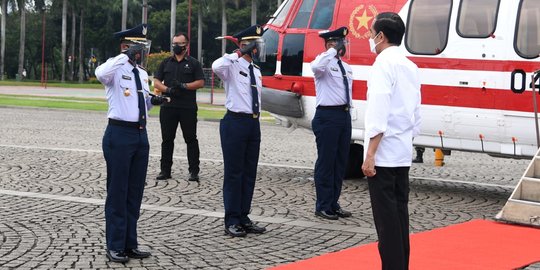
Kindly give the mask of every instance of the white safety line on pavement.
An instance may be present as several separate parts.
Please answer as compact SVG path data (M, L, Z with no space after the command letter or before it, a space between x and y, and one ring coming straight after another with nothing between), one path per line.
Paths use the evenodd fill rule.
M427 177L417 177L411 174L410 179L416 179L426 181L440 182L449 183L456 183L463 184L480 186L485 187L494 187L508 189L514 189L514 186L485 183L479 182L467 181L452 179L433 178ZM14 148L33 149L59 151L86 152L91 153L102 153L102 150L95 150L72 148L66 148L44 147L29 146L17 145L10 145L0 144L0 147L9 147ZM261 162L257 165L261 166L296 169L313 170L313 167L302 166L281 164L276 164ZM200 158L201 161L217 162L220 163L223 161L220 159L214 159ZM174 156L174 158L187 160L187 158L185 157ZM150 156L155 157L161 157L157 154L150 154Z
M269 223L317 229L324 229L334 231L341 231L354 233L367 234L371 235L375 233L375 230L370 228L362 228L356 225L346 225L332 224L298 220L287 218L269 217L250 215L251 220L263 223ZM0 194L12 196L53 200L98 205L102 206L106 203L104 199L99 199L79 197L62 195L63 194L51 194L28 192L0 189ZM146 204L142 204L141 209L152 211L172 212L184 215L192 215L222 218L224 217L224 212L210 211L200 209L192 209L179 207L163 206Z

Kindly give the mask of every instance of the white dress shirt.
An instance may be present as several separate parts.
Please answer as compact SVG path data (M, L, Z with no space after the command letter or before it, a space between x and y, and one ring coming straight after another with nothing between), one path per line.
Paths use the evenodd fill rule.
M329 48L327 51L320 54L311 62L311 68L315 77L316 101L316 106L322 105L323 106L331 106L344 105L349 102L349 106L352 106L352 87L353 77L352 70L348 64L342 61L342 64L345 70L349 86L349 101L347 101L344 82L342 73L338 63L339 58L336 58L337 52L334 48Z
M120 54L118 56L109 59L104 63L96 68L95 73L97 78L105 87L107 100L109 105L107 117L113 119L132 122L139 122L139 113L137 88L133 71L133 66L129 61L128 55ZM141 81L143 93L145 98L146 108L145 116L148 116L147 111L151 109L148 80L148 73L143 69L137 67Z
M252 98L251 81L249 67L250 63L236 53L232 53L230 54L226 54L213 62L212 67L213 70L219 78L223 81L226 95L226 101L225 106L228 110L239 113L253 113L252 106ZM261 101L262 77L260 70L255 66L254 71L257 88L259 107L260 108Z
M379 134L384 134L375 154L375 165L382 167L394 167L411 166L412 154L412 139L419 134L420 118L419 110L421 102L420 82L417 66L403 55L395 45L383 50L377 57L372 67L368 81L367 102L365 117L364 158L369 145L369 139Z

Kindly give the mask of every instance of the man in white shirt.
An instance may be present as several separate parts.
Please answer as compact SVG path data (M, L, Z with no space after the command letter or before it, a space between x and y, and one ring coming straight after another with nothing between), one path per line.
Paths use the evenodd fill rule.
M363 173L367 176L374 219L379 241L379 252L382 262L382 269L400 270L408 268L410 251L408 209L409 179L408 175L411 164L412 140L419 132L420 118L419 111L421 100L420 83L417 66L408 59L404 55L398 47L401 43L405 30L405 26L398 14L391 12L386 12L378 14L373 22L370 30L371 34L370 45L371 50L378 55L372 67L368 81L367 106L365 117L365 133Z

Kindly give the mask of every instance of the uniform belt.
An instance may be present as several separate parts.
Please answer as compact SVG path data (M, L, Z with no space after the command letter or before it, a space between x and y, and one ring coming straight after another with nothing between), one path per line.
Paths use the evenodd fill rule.
M243 113L235 112L228 110L227 109L227 114L231 115L231 116L247 118L258 118L259 116L258 114L248 113Z
M321 109L336 110L341 110L348 111L349 109L349 105L345 105L347 104L343 105L327 106L323 106L321 105L317 106L317 109Z
M144 129L144 127L141 127L139 123L140 122L131 122L119 120L109 118L109 122L108 120L109 125L113 125L118 126L127 127L140 129Z

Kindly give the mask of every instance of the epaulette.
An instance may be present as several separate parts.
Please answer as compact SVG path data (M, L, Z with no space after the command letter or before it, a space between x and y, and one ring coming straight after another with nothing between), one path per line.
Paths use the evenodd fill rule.
M253 66L258 69L260 70L260 67L257 65L253 63Z
M141 69L147 72L146 68L145 68L142 66L138 64L137 66Z

